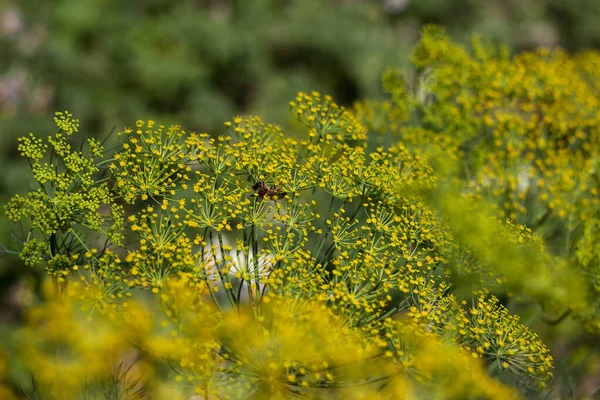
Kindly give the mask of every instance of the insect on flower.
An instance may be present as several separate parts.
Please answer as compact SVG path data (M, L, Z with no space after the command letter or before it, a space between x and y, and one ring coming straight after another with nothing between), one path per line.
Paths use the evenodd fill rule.
M288 194L280 188L278 188L275 186L271 187L267 185L264 181L259 181L252 186L253 190L257 191L255 195L261 198L265 198L266 197L273 200L277 200L283 198Z

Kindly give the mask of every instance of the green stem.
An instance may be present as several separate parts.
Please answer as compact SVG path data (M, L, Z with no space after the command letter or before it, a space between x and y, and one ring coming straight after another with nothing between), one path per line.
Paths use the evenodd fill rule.
M571 314L572 310L570 309L569 309L560 316L557 318L553 320L548 319L545 317L543 317L543 321L547 324L553 326L560 324L563 321Z
M212 300L222 314L224 314L224 312L220 304L213 291L209 282L208 275L205 269L204 248L202 248L201 252L201 256L202 270L204 271L203 276L203 277ZM206 239L206 237L209 230L208 226L205 230L202 237L204 242Z
M223 287L232 306L232 307L236 308L236 304L234 298L232 297L231 288L228 288L226 284L226 280L220 268L219 262L218 261L215 254L214 256L213 254L213 259L215 263L215 267L217 271L221 281L223 285ZM212 247L213 239L212 229L209 229L209 239ZM211 252L212 254L212 250L211 248Z
M258 243L257 238L258 240L257 230L256 226L253 226L253 238L252 242L253 254L252 256L254 264L254 271L256 291L256 295L257 305L260 301L260 291L259 293L260 278L258 248Z
M275 270L279 269L281 266L281 260L278 260L274 267L270 270L266 278L261 291L261 298L264 297L265 291L266 293L267 283L273 272ZM289 230L286 230L285 233L284 239L282 244L282 248L286 246L289 235Z
M251 280L249 272L250 258L250 246L251 246L250 242L252 241L253 231L251 230L249 236L244 226L243 236L244 250L244 257L245 261L244 264L245 268L245 272L249 278L246 283L248 294L248 299L250 303L254 306L254 298L251 289ZM241 286L239 289L241 293Z
M107 163L109 163L115 161L114 158L110 158L112 159L106 159L96 164L96 167L99 167Z
M76 233L74 229L71 229L70 231L73 235L84 248L86 251L93 254L91 251L82 240ZM93 258L96 258L94 255Z
M225 257L223 251L223 243L222 234L218 231L217 234L219 245L219 249L221 257L221 261L225 267L226 263ZM233 291L233 287L230 280L228 270L228 272L224 274L224 277L226 281L229 286L229 290L227 291L231 292L231 295L233 299L237 306L239 303L239 299L237 299Z
M237 292L237 301L238 311L240 310L241 300L241 294L243 286L245 281L243 277L240 280L239 286Z
M50 236L50 246L51 256L53 257L56 255L58 248L56 233L52 233Z

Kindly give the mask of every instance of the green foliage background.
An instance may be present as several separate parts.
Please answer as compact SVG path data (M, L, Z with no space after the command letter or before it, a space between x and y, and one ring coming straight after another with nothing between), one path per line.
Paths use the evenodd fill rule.
M168 122L176 121L193 130L215 132L227 118L240 112L256 114L285 125L289 118L277 106L306 88L332 94L338 102L347 105L355 100L380 94L379 80L384 67L408 66L408 54L424 22L445 25L453 39L467 42L475 32L519 50L541 45L558 45L573 50L597 45L599 34L596 22L600 7L595 1L521 0L497 0L482 2L474 0L251 0L183 0L179 1L151 0L128 2L109 0L3 0L0 4L3 19L0 37L2 97L0 104L2 161L7 162L15 155L10 153L26 122L29 130L48 127L48 117L55 110L68 109L80 117L84 131L100 136L137 118L153 117ZM13 187L22 177L19 168L7 175L4 184Z

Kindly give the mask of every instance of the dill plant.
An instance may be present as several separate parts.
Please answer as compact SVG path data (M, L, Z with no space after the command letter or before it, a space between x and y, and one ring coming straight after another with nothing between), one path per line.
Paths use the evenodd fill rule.
M587 196L582 182L593 181L595 131L590 111L595 105L575 61L561 53L525 54L514 59L476 44L473 57L448 40L438 28L428 28L412 56L418 72L415 90L395 70L385 74L384 85L392 100L360 102L350 111L318 93L300 93L288 106L305 133L296 140L256 117L235 117L217 138L143 120L119 134L121 148L108 155L100 143L90 139L86 150L75 151L69 140L78 129L78 121L67 113L57 113L56 122L60 132L44 141L31 136L22 140L19 149L30 163L39 188L13 199L5 208L8 217L26 228L21 257L28 265L44 265L53 280L45 286L46 302L34 307L19 337L21 360L38 381L38 391L59 398L189 398L286 398L518 398L529 390L541 390L553 377L553 360L546 345L493 295L508 292L539 304L545 312L573 312L591 329L595 322L594 289L582 279L594 264L593 238L598 230L593 216L597 200ZM561 231L550 222L564 218L584 224L583 230ZM569 83L553 77L552 68L572 67ZM565 250L544 244L560 233L567 236ZM253 188L259 181L269 189L260 196ZM471 280L467 292L460 285L461 277ZM584 164L571 169L571 158ZM559 165L572 172L565 178Z
M511 56L505 48L494 46L477 37L473 41L472 55L448 39L440 27L427 27L411 57L417 69L413 94L407 90L402 72L389 70L384 78L386 88L392 95L392 101L358 103L355 111L363 117L363 122L374 131L400 138L411 149L427 155L432 161L441 145L452 159L460 159L462 165L442 166L460 181L459 190L469 198L460 206L472 210L474 203L484 204L485 212L525 226L522 231L534 232L540 237L535 240L552 256L551 276L542 266L545 261L529 250L527 268L519 268L510 280L517 284L530 284L539 286L521 290L536 297L549 308L575 311L591 332L598 329L593 303L597 302L592 242L599 208L597 90L597 54L587 51L571 57L560 50L541 49L535 52ZM474 247L486 241L469 240L468 233L476 230L481 238L504 237L498 230L480 224L479 218L470 218L468 214L460 215L449 227ZM501 261L506 250L481 249L477 252L509 279L511 268L503 268ZM460 213L456 203L438 204L451 219ZM395 125L378 119L377 115L397 115L402 114L402 120L394 117ZM440 198L446 199L458 189L446 185ZM564 274L563 282L572 282L571 290L556 282L556 276ZM540 279L521 279L529 272ZM568 296L578 291L583 294L577 298Z

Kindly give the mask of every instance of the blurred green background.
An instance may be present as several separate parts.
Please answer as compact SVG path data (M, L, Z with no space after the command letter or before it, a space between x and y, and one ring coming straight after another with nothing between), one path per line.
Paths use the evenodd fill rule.
M0 163L3 177L0 184L0 202L5 204L9 196L27 189L28 165L16 152L17 138L32 131L43 136L54 132L52 118L54 111L67 109L81 120L83 135L105 137L111 130L133 125L136 119L152 118L163 123L179 123L187 129L218 134L224 121L239 113L255 114L289 128L288 103L298 91L316 90L333 95L337 102L348 106L360 98L381 96L380 75L387 66L409 67L409 53L424 23L435 23L445 26L453 40L468 42L474 32L507 45L515 51L541 46L560 46L572 51L600 45L600 2L593 0L166 0L0 0ZM25 274L34 274L14 257L3 257L0 267L1 320L14 318L15 286ZM10 244L10 229L5 218L0 224L1 244Z

